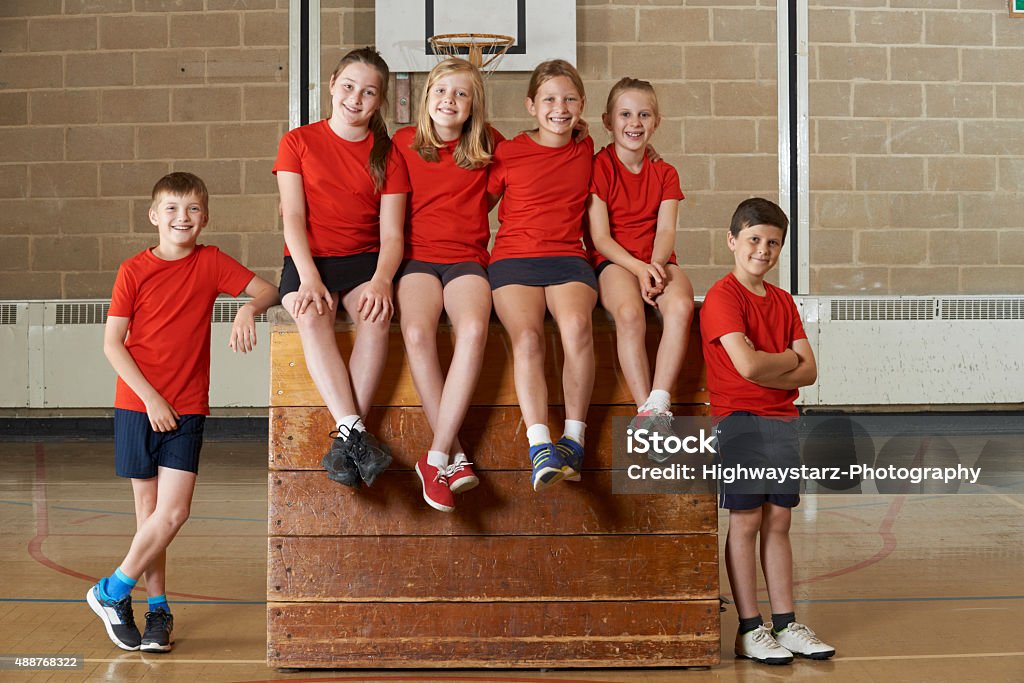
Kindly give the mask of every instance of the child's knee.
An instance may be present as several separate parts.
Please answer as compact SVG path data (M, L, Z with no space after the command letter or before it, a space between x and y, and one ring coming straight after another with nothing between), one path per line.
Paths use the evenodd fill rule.
M613 316L615 320L617 334L636 335L643 335L646 331L646 313L643 307L631 304L627 304L619 307L615 310Z
M488 334L489 320L470 320L460 322L455 328L456 342L464 344L478 345L481 347L485 344Z
M513 344L513 350L516 355L533 357L543 355L545 350L545 345L543 333L535 329L526 329L517 333L512 340Z
M562 341L567 353L575 351L585 351L593 346L592 319L589 313L585 314L571 314L564 316L558 323Z
M410 323L405 326L402 331L405 344L408 350L413 352L429 350L436 346L436 330L431 326L418 323Z

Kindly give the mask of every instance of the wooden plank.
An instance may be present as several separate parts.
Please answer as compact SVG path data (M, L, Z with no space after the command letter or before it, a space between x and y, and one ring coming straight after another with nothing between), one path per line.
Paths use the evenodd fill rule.
M553 603L287 603L271 602L268 606L268 665L272 667L305 668L480 668L704 666L720 663L718 599L699 601L645 601Z
M268 601L386 602L443 601L468 602L493 601L672 600L712 599L718 596L717 536L713 534L693 535L647 535L609 536L595 535L551 536L291 537L269 538Z
M460 437L476 469L521 469L528 466L526 432L518 407L470 407ZM334 427L329 412L324 408L296 407L271 407L269 466L273 470L306 469L320 469L321 458L330 445L329 433ZM432 439L432 432L421 407L373 409L367 419L368 429L391 448L395 461L391 468L409 470L428 448ZM589 410L585 469L610 468L612 461L612 419L632 417L636 412L632 406L594 406ZM707 406L674 406L675 415L707 415ZM563 418L559 409L552 409L549 423L558 426Z
M274 325L271 335L271 363L270 402L272 406L322 406L323 402L307 371L298 334L294 325ZM472 400L472 405L518 405L514 386L511 350L502 326L492 321L486 347L482 372ZM596 313L594 330L596 378L592 404L633 404L632 398L622 378L616 354L614 326L600 313ZM421 404L406 363L401 332L393 324L389 342L389 356L374 405L385 406L412 406ZM696 322L692 327L686 360L672 398L679 404L706 403L708 399ZM562 404L560 373L562 353L555 326L549 321L545 335L547 350L545 363L550 405ZM452 342L450 329L444 325L438 332L439 354L445 367L451 358ZM647 342L649 358L655 357L661 325L649 325ZM336 334L344 359L350 354L352 337L348 329L340 329Z
M664 534L715 533L718 525L715 495L612 494L612 471L585 471L581 482L562 482L540 493L533 492L528 471L482 471L480 486L456 497L456 509L451 513L439 513L423 502L419 478L412 471L387 471L380 476L372 488L350 489L328 480L324 471L270 472L268 523L272 536L431 535L556 534Z

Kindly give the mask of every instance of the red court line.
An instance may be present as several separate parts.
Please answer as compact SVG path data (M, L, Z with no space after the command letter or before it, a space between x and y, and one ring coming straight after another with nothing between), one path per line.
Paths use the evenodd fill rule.
M46 489L45 450L42 443L37 443L35 449L35 474L32 488L33 504L36 522L36 534L29 542L27 549L29 556L40 564L56 572L94 584L100 578L78 572L55 562L46 556L42 546L50 535L49 528L48 503ZM240 600L237 598L231 598L208 596L167 591L167 595L192 599L232 602ZM136 587L136 591L142 592L142 588Z

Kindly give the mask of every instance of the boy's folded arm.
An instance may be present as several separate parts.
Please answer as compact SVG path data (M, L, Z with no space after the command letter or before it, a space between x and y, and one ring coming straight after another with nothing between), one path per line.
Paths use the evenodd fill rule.
M777 377L764 380L758 383L769 388L792 390L811 385L816 381L817 375L816 361L810 345L806 338L793 341L791 348L800 359L797 367Z
M771 353L754 349L745 341L743 332L731 332L720 336L720 341L737 371L743 378L755 383L764 385L764 382L776 380L782 375L797 368L800 361L799 355L792 349L787 349L781 353Z

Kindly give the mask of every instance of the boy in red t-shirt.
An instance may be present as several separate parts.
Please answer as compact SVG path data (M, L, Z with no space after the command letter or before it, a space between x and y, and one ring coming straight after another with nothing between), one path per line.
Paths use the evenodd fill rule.
M700 326L712 412L723 466L799 466L799 443L792 421L799 415L794 403L800 388L816 381L816 363L791 295L763 280L777 262L786 234L789 221L779 206L760 197L742 201L733 215L727 243L735 258L734 270L710 287L700 311ZM771 664L788 664L796 655L813 659L827 659L835 654L835 649L819 640L812 630L795 621L793 602L792 553L789 535L792 508L799 504L798 481L795 488L737 493L735 488L722 484L721 507L729 510L729 526L724 557L740 623L735 646L736 656ZM757 539L760 532L761 562L772 610L772 625L764 624L758 610L756 590Z
M249 352L255 343L255 318L278 300L276 288L215 247L195 244L208 219L208 191L202 180L191 173L175 172L161 178L153 188L149 219L158 229L159 243L122 263L116 278L104 334L104 353L118 374L114 417L116 474L132 480L137 527L129 552L113 574L89 588L87 602L103 623L110 639L121 649L166 652L173 646L173 621L164 588L167 547L189 515L206 415L209 411L210 322L214 301L220 292L236 296L243 292L254 297L237 311L228 345L235 351ZM144 635L135 626L130 593L143 574L149 599Z

